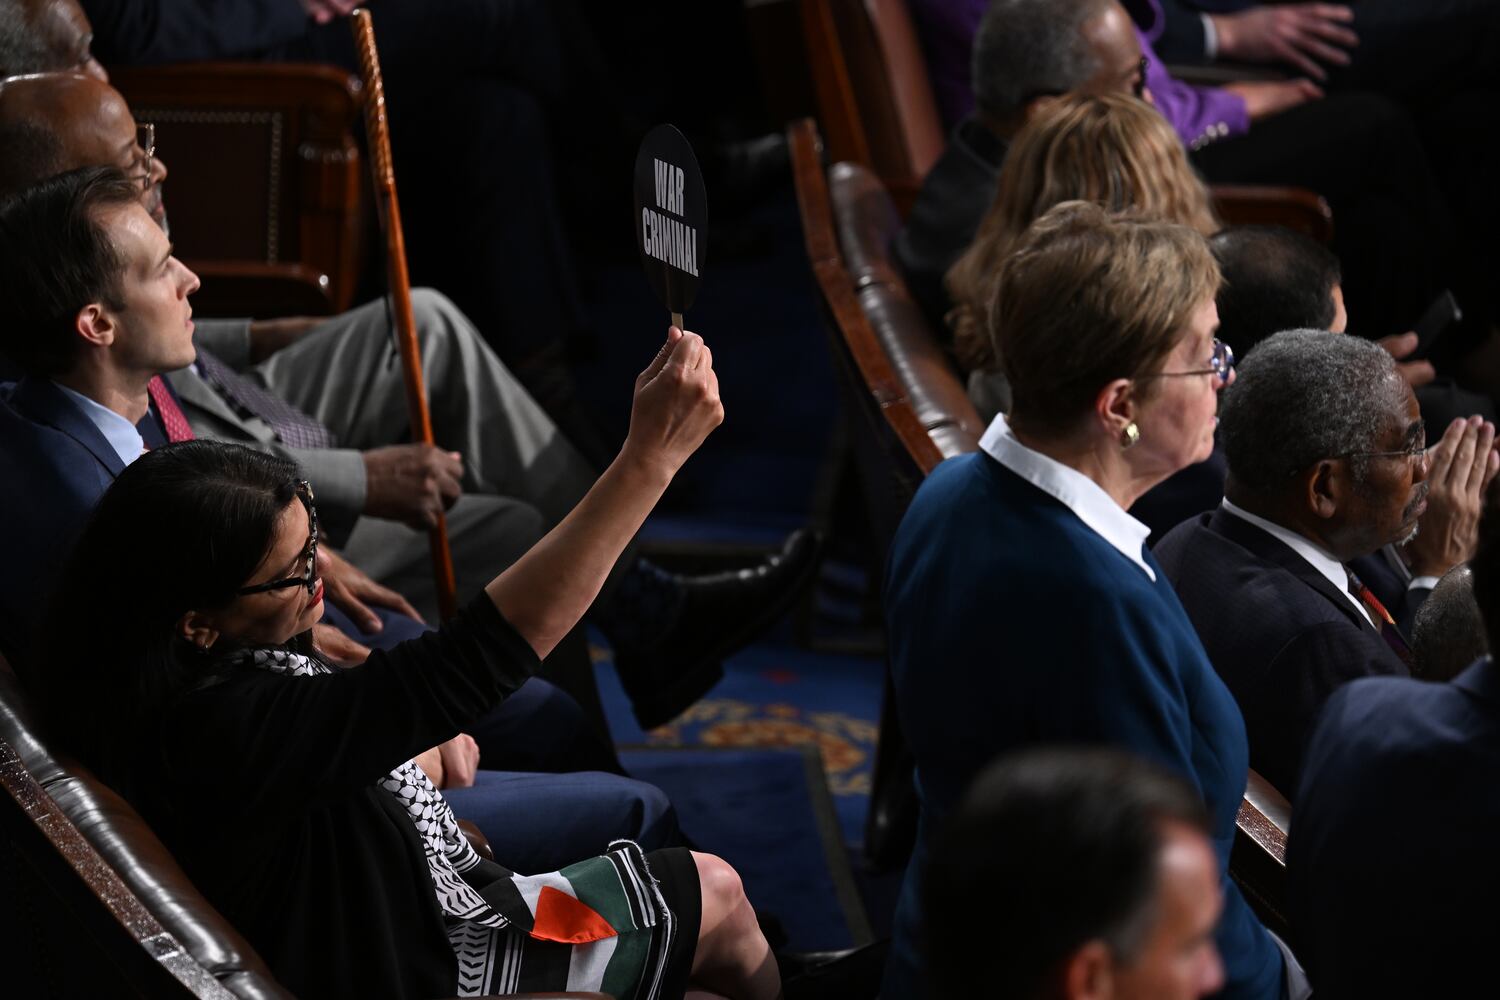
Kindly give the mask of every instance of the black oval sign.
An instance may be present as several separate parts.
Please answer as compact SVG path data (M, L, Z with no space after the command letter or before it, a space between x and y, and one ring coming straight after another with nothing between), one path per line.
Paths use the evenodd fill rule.
M706 193L696 157L687 139L674 126L663 124L650 131L642 141L635 164L635 196L637 245L649 283L668 311L679 317L693 304L703 269L707 220Z

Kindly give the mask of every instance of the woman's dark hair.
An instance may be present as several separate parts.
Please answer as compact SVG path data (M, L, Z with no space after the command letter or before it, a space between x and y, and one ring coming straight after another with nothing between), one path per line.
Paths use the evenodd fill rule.
M79 340L72 332L73 319L84 306L96 302L120 309L120 278L124 262L99 217L101 210L140 203L140 185L115 167L85 167L51 177L0 201L0 289L6 308L5 322L0 325L0 350L27 373L48 377L65 371L74 364Z
M1120 963L1134 962L1155 921L1158 872L1166 822L1178 823L1208 835L1210 822L1200 796L1180 778L1129 754L1113 749L1039 748L1004 757L983 771L933 843L923 891L926 954L935 998L983 996L1007 1000L1027 1000L1044 995L1043 984L1073 952L1089 941L1102 938Z
M108 780L125 777L129 745L158 722L158 713L174 696L214 678L223 641L206 654L182 637L175 627L187 611L216 609L230 603L273 546L279 519L294 500L299 473L293 462L236 445L194 440L150 451L127 468L106 491L67 559L38 635L36 685L53 738Z

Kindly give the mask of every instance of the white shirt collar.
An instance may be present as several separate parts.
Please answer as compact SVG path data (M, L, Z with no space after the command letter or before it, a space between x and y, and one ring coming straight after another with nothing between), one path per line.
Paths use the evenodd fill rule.
M1016 439L1003 413L995 417L980 440L979 447L1007 469L1061 502L1087 526L1140 568L1154 583L1156 574L1144 558L1143 549L1151 530L1127 513L1094 481L1080 472L1026 446Z
M140 456L144 449L144 442L136 427L124 417L94 400L60 383L53 383L78 405L86 416L102 434L120 458L124 465L128 466Z
M1360 611L1361 615L1370 620L1379 629L1380 625L1362 602L1349 591L1349 577L1347 568L1331 554L1300 534L1236 506L1226 498L1221 505L1226 512L1260 529L1285 544L1324 577Z

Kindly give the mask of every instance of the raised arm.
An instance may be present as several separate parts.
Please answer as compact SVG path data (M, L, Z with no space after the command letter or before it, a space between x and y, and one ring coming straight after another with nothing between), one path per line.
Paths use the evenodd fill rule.
M658 356L637 379L629 432L620 453L574 510L532 549L487 586L487 593L502 613L541 658L546 656L592 604L611 569L681 466L724 417L710 351L699 336L672 328Z

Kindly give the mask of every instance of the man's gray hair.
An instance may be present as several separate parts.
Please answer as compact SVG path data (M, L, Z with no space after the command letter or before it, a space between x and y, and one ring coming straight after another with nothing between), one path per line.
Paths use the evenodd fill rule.
M972 52L971 75L977 107L994 118L1005 119L1015 115L1025 104L1039 96L1070 92L1087 82L1099 69L1098 59L1083 34L1083 24L1109 8L1111 0L993 0L979 27Z
M1401 396L1403 384L1390 355L1376 344L1355 336L1312 330L1278 332L1255 347L1238 367L1236 381L1224 391L1218 432L1234 484L1256 494L1271 495L1285 489L1294 475L1325 459L1383 450L1379 442L1390 407ZM1363 479L1364 463L1354 463L1356 481Z

